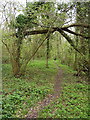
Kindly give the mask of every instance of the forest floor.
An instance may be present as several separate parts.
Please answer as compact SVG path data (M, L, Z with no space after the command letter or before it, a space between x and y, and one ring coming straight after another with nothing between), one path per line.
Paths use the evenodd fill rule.
M37 118L38 116L38 112L43 109L44 109L44 107L48 105L53 101L54 101L58 98L60 97L61 90L62 86L61 83L62 85L63 74L62 73L62 69L57 66L58 68L59 69L57 74L55 78L54 85L54 93L52 94L48 94L45 98L45 99L37 103L35 107L31 108L30 109L30 110L26 116L28 118Z
M52 118L88 118L88 87L87 82L85 77L74 76L75 71L70 67L66 65L62 65L59 61L54 62L53 60L49 60L49 68L46 68L46 65L45 60L33 60L35 61L31 61L27 68L26 75L20 78L16 78L12 76L11 68L11 64L3 64L2 66L3 70L2 74L3 82L3 89L1 92L3 93L2 102L3 102L2 107L3 111L2 112L3 118Z

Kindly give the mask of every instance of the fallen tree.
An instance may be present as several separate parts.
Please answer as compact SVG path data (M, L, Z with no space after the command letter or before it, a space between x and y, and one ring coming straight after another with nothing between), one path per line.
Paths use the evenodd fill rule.
M74 35L84 37L82 38L89 39L90 37L88 36L84 36L86 35L79 34L68 29L68 28L73 27L83 27L88 29L89 27L90 29L90 25L78 24L70 24L72 25L68 25L60 28L56 27L52 27L47 29L43 28L42 30L37 30L27 31L23 31L22 33L24 37L26 36L33 35L42 34L46 34L46 37L45 38L37 48L32 56L29 56L27 60L25 62L23 66L23 63L20 67L19 65L20 71L19 73L18 71L18 76L21 76L22 73L23 75L26 69L26 67L29 62L37 52L44 42L45 40L49 38L50 34L55 33L53 32L58 31L69 43L74 49L82 55L85 56L78 50L77 45L76 47L73 41L69 36L67 33L64 32L67 32ZM18 38L19 37L17 33L13 35L16 36ZM18 49L20 49L20 47L22 46L18 45ZM20 54L20 51L18 51L18 54ZM18 40L20 40L19 38ZM18 58L19 60L19 57Z

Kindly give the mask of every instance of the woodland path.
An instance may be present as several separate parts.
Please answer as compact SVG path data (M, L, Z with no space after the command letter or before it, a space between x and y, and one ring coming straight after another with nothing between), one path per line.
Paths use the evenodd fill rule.
M28 113L25 117L28 118L37 118L38 114L39 111L43 109L44 109L44 107L48 105L53 101L55 101L59 96L60 98L60 95L62 87L61 86L62 80L63 74L62 76L63 72L62 69L57 66L58 70L58 72L55 78L54 85L54 94L48 94L43 101L38 102L35 107L31 108ZM56 63L55 62L55 64L56 64Z

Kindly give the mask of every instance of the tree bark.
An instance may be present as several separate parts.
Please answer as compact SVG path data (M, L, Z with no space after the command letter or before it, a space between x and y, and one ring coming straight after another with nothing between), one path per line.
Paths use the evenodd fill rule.
M60 59L60 49L59 46L60 48L61 36L58 36L59 38L57 40L57 58ZM60 40L59 41L59 39L60 39Z
M22 75L21 70L21 64L20 60L21 56L21 48L23 37L22 30L20 29L19 28L17 40L15 41L16 47L16 51L15 49L14 54L12 60L12 65L13 75L16 77L20 77ZM14 46L13 45L13 47L14 47Z
M46 60L46 68L49 68L48 62L49 56L49 37L47 40L47 47Z
M89 67L88 72L88 84L90 84L90 38L88 40L88 69ZM90 26L90 3L89 1L88 8L88 22ZM88 37L90 37L90 28L88 30Z
M75 52L75 58L74 65L74 69L77 70L77 67L78 57L77 53L78 54L76 50ZM78 36L76 36L76 45L78 49Z

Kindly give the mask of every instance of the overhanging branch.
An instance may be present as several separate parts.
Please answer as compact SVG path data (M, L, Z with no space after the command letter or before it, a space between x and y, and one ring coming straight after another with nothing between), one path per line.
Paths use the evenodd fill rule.
M63 37L66 38L66 39L69 43L75 50L81 54L82 54L77 48L74 44L70 37L61 29L58 29L58 33L59 31Z
M73 23L75 24L68 25L64 27L61 28L63 29L73 27L81 27L90 28L90 25L88 24L77 24Z
M87 39L90 38L90 37L85 36L81 34L74 32L68 29L68 28L73 27L81 27L90 28L90 25L84 24L72 24L70 25L66 25L68 26L57 28L59 27L51 27L50 32L51 33L52 33L58 30L59 29L61 29L63 31L67 31L69 33L73 34L77 36L80 36ZM43 30L44 29L40 30L36 30L28 31L24 31L23 34L24 36L33 35L40 34L44 34L48 33L49 27L48 28ZM13 34L13 36L16 35L14 36L18 37L17 33L15 34Z
M27 31L24 32L24 36L33 35L40 34L44 34L48 33L48 29L44 29L46 30L39 30ZM52 33L56 30L52 29L51 28L50 33Z
M65 28L64 31L68 32L77 36L80 36L84 38L89 39L90 37L88 37L78 33L72 31L67 28Z

